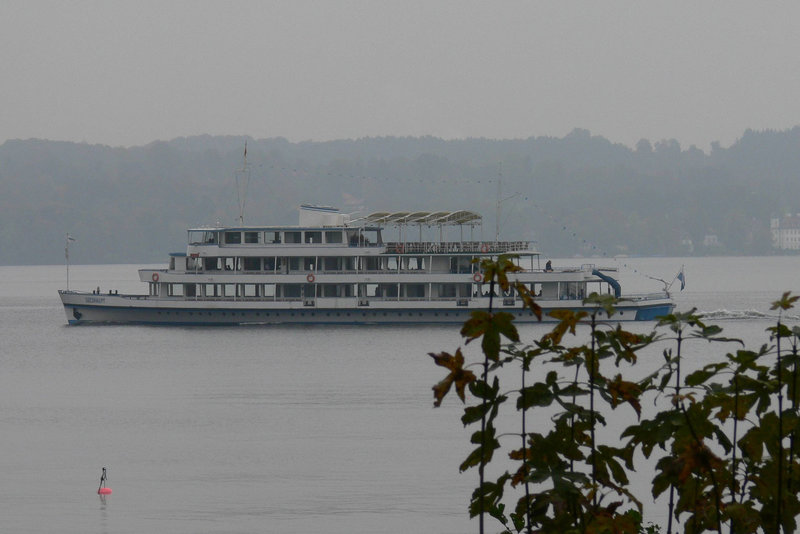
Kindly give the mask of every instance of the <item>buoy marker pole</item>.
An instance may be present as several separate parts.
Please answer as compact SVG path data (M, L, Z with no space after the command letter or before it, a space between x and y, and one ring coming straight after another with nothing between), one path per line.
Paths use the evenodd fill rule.
M99 486L97 491L98 495L108 495L112 493L111 488L106 487L107 476L107 472L106 467L103 467Z

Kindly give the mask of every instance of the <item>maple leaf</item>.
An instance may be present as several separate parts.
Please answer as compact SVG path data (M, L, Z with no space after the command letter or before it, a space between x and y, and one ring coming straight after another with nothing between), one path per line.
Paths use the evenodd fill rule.
M778 310L776 309L787 310L793 308L794 303L800 298L800 296L790 296L791 292L783 292L782 298L772 303L771 310Z
M514 286L523 303L524 307L528 308L537 318L540 322L542 319L542 308L535 302L534 297L528 286L516 280Z
M514 317L510 313L504 312L491 313L480 310L471 312L471 318L466 321L461 330L461 335L467 338L466 344L482 336L484 336L481 345L483 351L490 360L498 362L501 344L501 335L513 342L519 342L519 334L513 323Z
M432 388L434 393L434 406L438 408L453 384L455 384L457 394L463 403L465 400L465 389L468 384L476 380L475 374L471 371L464 368L464 357L459 347L454 355L444 352L439 354L429 353L437 365L444 367L451 372Z
M641 389L636 383L623 380L620 374L617 374L613 381L608 383L608 391L611 395L612 399L612 407L616 407L621 402L628 402L636 412L637 416L641 416L641 405L639 401L639 397L641 393Z
M486 281L495 280L503 291L508 291L511 286L506 273L521 271L522 268L514 264L513 259L519 256L508 254L504 254L499 256L495 262L490 259L484 259L480 261L480 268L484 273L484 277Z

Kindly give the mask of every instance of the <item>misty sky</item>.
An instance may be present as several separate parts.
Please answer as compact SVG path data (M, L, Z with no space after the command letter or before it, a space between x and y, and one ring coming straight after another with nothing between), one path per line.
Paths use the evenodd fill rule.
M3 0L0 4L0 144L8 139L41 138L129 146L197 134L245 134L258 138L282 136L294 141L391 135L514 138L546 135L562 137L577 126L632 147L639 139L678 139L684 148L694 144L706 151L713 140L729 147L746 129L786 129L800 123L800 2L592 1L515 2L487 1L227 1L71 1Z

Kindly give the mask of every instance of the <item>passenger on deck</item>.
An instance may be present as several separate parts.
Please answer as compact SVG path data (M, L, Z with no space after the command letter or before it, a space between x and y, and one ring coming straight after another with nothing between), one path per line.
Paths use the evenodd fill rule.
M553 270L551 260L549 260L546 262L545 271L548 272L552 272Z

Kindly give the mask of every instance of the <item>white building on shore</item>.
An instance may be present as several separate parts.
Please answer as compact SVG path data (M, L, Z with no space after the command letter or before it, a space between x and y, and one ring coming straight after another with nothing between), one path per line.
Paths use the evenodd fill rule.
M782 250L800 250L800 214L787 214L781 217L772 217L770 226L771 230L773 247Z

